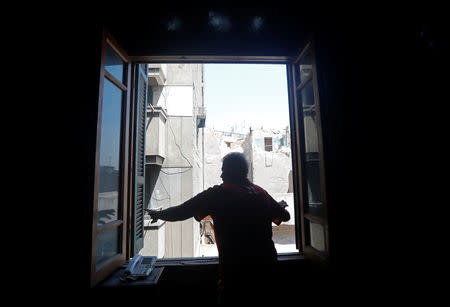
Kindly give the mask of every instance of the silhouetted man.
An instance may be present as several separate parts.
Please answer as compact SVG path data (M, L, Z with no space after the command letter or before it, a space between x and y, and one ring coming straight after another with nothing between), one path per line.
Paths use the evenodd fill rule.
M212 216L219 255L219 292L225 302L246 299L250 301L271 298L276 294L271 292L274 279L274 269L277 259L277 254L272 237L272 222L278 225L290 219L289 212L284 208L288 205L283 201L278 203L262 188L252 183L247 179L248 169L248 164L243 154L234 152L223 157L222 172L223 183L206 190L180 205L160 211L146 209L154 222L160 219L167 221L179 221L194 217L198 222L208 215Z

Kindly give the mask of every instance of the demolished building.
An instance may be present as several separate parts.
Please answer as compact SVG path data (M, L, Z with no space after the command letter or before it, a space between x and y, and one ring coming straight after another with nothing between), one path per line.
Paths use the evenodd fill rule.
M250 181L262 187L277 201L285 200L288 205L287 209L291 216L291 220L278 226L273 225L273 239L278 252L296 252L295 239L295 221L292 176L292 166L289 128L281 129L274 129L262 128L250 129L247 134L219 131L207 127L204 129L205 137L205 161L204 165L205 173L205 185L208 187L223 183L220 177L221 172L222 158L230 152L243 152L249 163L249 172L248 177Z

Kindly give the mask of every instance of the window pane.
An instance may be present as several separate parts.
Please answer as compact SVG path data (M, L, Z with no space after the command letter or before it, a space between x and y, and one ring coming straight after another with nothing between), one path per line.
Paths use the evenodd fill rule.
M304 129L305 135L304 137L305 141L305 173L308 191L308 206L305 208L306 212L318 216L322 216L323 211L322 204L321 194L320 177L319 156L318 138L314 97L313 84L310 80L301 91L299 95L300 101L303 108Z
M313 222L305 219L307 228L309 231L309 237L307 243L308 244L314 248L320 251L325 251L324 228L322 224L316 223Z
M307 183L308 195L308 206L306 209L307 212L316 216L323 216L323 211L321 195L320 176L320 171L319 164L318 153L306 153L305 166L305 174Z
M118 212L120 173L121 126L122 108L122 91L105 78L104 83L101 133L100 154L99 194L98 195L98 225L102 225L114 220L118 219Z
M316 117L316 112L315 108L314 101L312 82L309 82L301 92L300 94L303 107L304 128L305 132L305 152L318 152L318 139Z
M312 53L310 48L308 48L308 49L300 60L299 63L299 80L297 80L297 84L299 84L302 82L312 74Z
M109 45L107 45L106 49L105 66L105 70L112 74L116 79L123 83L124 65L123 61L121 59Z
M98 264L110 258L115 255L119 253L119 230L121 227L110 229L99 234L98 234L97 238L96 261L97 265Z

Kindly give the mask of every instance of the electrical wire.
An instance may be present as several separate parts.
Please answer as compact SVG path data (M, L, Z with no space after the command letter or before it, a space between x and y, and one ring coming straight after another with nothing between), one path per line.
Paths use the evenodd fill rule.
M159 199L155 197L152 196L151 198L157 201L161 201L165 200L170 199L170 196L165 198Z
M161 179L160 182L164 189L166 193L170 200L170 194L165 186L162 181Z
M187 169L182 171L170 173L165 171L161 169L160 171L165 174L168 175L173 175L180 174L190 171L192 167L190 167Z
M171 130L174 140L175 144L178 148L180 153L182 156L188 163L191 169L193 167L189 160L187 158L182 151L182 150L179 144L177 143L175 134L171 126L170 121L170 116L167 120L170 131Z
M177 142L176 137L171 125L170 117L168 117L167 120L168 125L171 132L173 136L175 144L178 148L180 153L184 159L188 162L190 168L194 168L193 167L189 160L184 154L182 150L180 145ZM167 105L167 97L163 90L162 92L161 90L161 94L164 98L164 104ZM164 173L168 175L169 175L178 174L176 173L167 173L161 170ZM150 104L151 109L152 107L152 112L156 112L155 111L154 107ZM169 89L165 87L165 89L167 93ZM180 172L178 173L183 173L187 171L188 170Z

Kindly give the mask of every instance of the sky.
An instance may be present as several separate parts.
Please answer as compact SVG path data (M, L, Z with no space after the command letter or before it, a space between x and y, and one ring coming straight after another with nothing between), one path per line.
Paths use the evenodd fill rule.
M206 126L227 132L235 124L239 130L245 125L245 129L260 127L281 129L289 125L288 97L285 65L261 64L204 64L204 100L206 108Z

